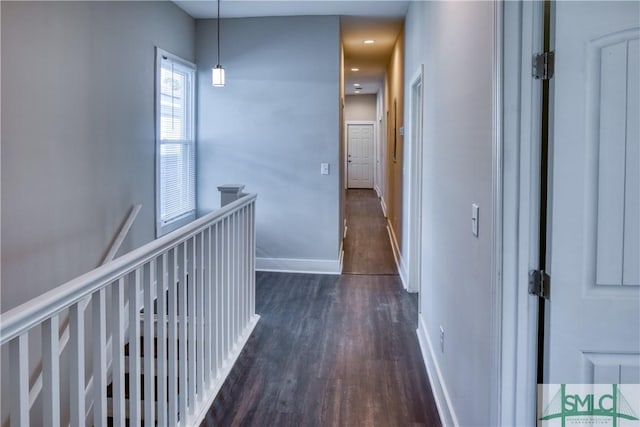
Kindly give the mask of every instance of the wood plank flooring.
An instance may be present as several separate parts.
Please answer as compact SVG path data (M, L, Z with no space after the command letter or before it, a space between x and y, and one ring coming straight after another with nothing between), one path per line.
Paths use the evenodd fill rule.
M374 190L349 189L347 193L346 202L347 234L344 244L345 255L343 266L343 274L397 274L397 270L382 209L378 198Z
M405 293L397 274L345 274L341 276L258 272L256 288L256 309L261 319L201 426L441 426L421 357L416 335L417 309L417 295ZM361 272L373 259L363 257L367 262L352 262ZM370 219L357 217L357 221L379 221L372 214ZM358 200L353 205L367 206L368 201ZM347 258L357 256L360 251L347 252Z

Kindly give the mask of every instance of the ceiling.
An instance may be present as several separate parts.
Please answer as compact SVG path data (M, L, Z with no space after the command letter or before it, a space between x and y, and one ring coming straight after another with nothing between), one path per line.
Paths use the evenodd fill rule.
M391 17L405 17L410 1L393 0L389 1L380 0L239 0L220 0L220 17L227 18L273 16L337 15L342 16ZM176 4L194 18L199 19L215 18L217 11L216 0L173 0Z
M360 94L376 94L381 87L388 62L397 38L402 28L404 18L376 18L354 17L342 17L341 22L341 35L345 56L345 91L347 95L355 94L355 83L361 84ZM375 44L364 44L363 41L369 39L375 40ZM358 67L358 71L351 70Z
M355 94L355 83L361 84L360 94L375 94L381 88L387 63L398 35L402 29L402 24L408 8L410 1L392 0L272 0L220 0L220 17L225 18L258 17L265 16L301 16L318 15L341 16L341 37L345 52L345 91L347 95ZM217 4L215 0L173 0L177 5L194 18L199 19L216 18ZM363 44L366 39L375 39L375 44ZM351 71L352 68L360 68L357 72Z

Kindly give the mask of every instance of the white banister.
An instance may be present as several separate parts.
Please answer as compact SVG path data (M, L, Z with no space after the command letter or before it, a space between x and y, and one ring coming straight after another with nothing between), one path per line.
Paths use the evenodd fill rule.
M71 425L131 425L188 426L200 424L258 320L254 312L255 256L255 195L246 195L214 212L7 312L0 315L0 345L9 345L9 363L16 367L11 373L12 397L10 425L28 425L30 416L28 349L29 333L38 326L42 331L42 415L49 425L59 426L61 413L69 413ZM65 372L69 372L69 409L60 410L60 373L63 362ZM68 352L62 352L63 341L59 339L60 319L68 311ZM91 301L88 319L84 310L86 300ZM92 368L89 376L85 376L85 366ZM89 338L85 344L85 332Z
M101 264L101 266L112 260L119 249L137 216L142 206L139 204L132 207L127 217L113 241ZM43 382L42 363L35 369L35 379L29 391L29 407L31 408L41 392L43 388ZM68 318L63 320L60 326L60 334L59 343L57 346L59 353L62 353L69 341L69 333ZM84 301L83 310L89 305L89 298ZM2 426L8 425L8 420L3 420ZM42 409L46 411L47 407Z

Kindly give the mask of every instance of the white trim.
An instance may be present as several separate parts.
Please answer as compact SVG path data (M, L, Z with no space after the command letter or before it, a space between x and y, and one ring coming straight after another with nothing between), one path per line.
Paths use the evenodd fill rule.
M502 338L502 269L502 249L503 219L502 215L503 187L503 129L502 125L503 105L503 53L503 19L504 1L493 2L494 12L493 39L492 102L492 202L491 265L491 287L493 296L491 308L491 330L490 334L491 374L489 395L490 409L490 425L499 425L500 421L502 402L500 401L501 389L502 354L501 350Z
M527 271L537 265L538 252L539 204L541 83L531 78L531 57L542 48L542 36L543 2L505 2L504 7L503 120L503 178L502 293L501 348L500 397L501 406L498 425L535 425L537 384L536 374L537 354L537 323L538 307L536 297L527 294Z
M389 224L387 224L387 228L393 252L394 257L400 278L402 282L404 289L412 293L407 287L407 277L406 266L399 247L395 233L392 226Z
M383 213L383 216L386 218L388 218L387 209L387 207L383 196L380 196L380 202Z
M337 275L341 274L341 259L332 260L322 259L298 259L276 258L270 258L256 257L256 271L262 271L296 273L323 274L332 274Z
M440 421L443 426L459 426L456 414L447 390L446 384L439 368L427 330L423 317L419 315L419 322L417 332L418 341L427 373L428 378L437 408L439 413Z
M347 120L344 125L344 136L345 140L344 147L345 152L344 153L345 181L345 189L349 189L349 177L348 160L349 140L348 125L372 125L372 145L371 149L372 157L371 155L372 162L370 165L372 181L371 189L375 189L375 183L376 155L375 151L377 144L377 125L376 121L369 121Z
M424 85L424 65L421 63L409 82L409 99L408 132L405 141L409 141L409 173L408 194L409 198L408 205L409 210L408 221L409 229L407 235L408 239L407 248L408 271L407 290L411 292L419 292L421 287L421 255L422 217L423 163L423 135ZM418 134L414 136L414 120L416 101L415 91L420 84L419 109L420 117L416 120L419 124Z
M196 65L160 48L155 46L154 107L155 157L155 180L154 184L155 204L155 210L154 214L156 238L172 232L196 219L197 201L197 165L196 120L196 86L197 82L196 75ZM163 58L167 59L190 69L191 75L190 89L192 89L190 104L190 113L192 116L190 133L193 151L193 161L192 166L194 169L193 177L194 205L193 210L186 212L182 215L165 223L160 218L161 207L160 186L160 182L161 178L160 174L161 164L160 148L161 144L160 127L160 103L159 88L161 87L160 72Z

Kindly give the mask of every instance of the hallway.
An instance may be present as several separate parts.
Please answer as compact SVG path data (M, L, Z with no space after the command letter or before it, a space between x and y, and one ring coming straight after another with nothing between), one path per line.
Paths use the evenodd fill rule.
M440 422L416 338L417 296L405 291L397 275L381 209L375 193L369 190L349 190L347 198L348 234L345 244L345 273L340 276L257 272L256 309L261 319L205 419L202 426L439 426Z

